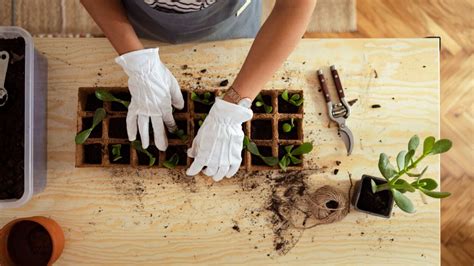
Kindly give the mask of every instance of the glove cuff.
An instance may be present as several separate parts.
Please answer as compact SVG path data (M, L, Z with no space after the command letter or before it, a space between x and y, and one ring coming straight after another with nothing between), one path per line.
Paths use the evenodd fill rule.
M122 55L115 58L115 62L121 66L127 74L138 73L150 73L155 65L160 62L159 52L159 48L152 48L148 49L144 49L130 52Z
M228 123L236 123L241 124L251 119L253 115L252 110L239 105L228 102L217 97L213 106L210 111L209 115L215 119L219 122Z

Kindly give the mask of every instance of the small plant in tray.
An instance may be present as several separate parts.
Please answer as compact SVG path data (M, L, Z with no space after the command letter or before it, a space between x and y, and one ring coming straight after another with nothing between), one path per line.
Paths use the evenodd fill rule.
M264 100L262 95L261 94L257 94L259 95L255 98L255 106L261 108L259 107L263 107L265 111L265 113L272 113L273 109L270 102L270 105L266 104Z
M291 118L290 121L290 123L283 123L282 127L282 131L286 133L288 133L292 131L295 126L294 122L294 118Z
M146 155L148 157L149 161L149 166L153 166L155 164L156 160L156 158L147 150L142 147L142 145L141 141L137 140L131 142L132 146L136 151Z
M114 162L119 160L123 158L121 155L121 151L122 145L120 144L115 144L110 147L112 147L112 151L111 151L113 156L113 160Z
M442 192L434 191L438 186L436 180L429 178L422 178L428 168L427 166L419 173L412 172L423 159L429 156L443 153L448 151L452 146L452 141L445 139L441 139L437 141L432 136L428 137L424 140L422 153L416 158L416 151L420 142L419 137L415 135L410 140L408 144L408 151L400 151L396 157L397 167L394 167L385 153L380 154L378 165L379 170L384 179L364 175L361 181L358 182L358 188L355 192L354 201L354 205L358 210L379 216L389 218L393 202L404 212L413 213L415 209L410 199L404 195L407 192L414 192L417 190L424 195L435 198L444 198L449 196L450 192ZM412 183L401 177L405 175L413 178Z
M263 156L260 152L256 144L250 140L246 135L244 138L243 144L243 148L247 150L252 154L260 158L263 162L269 166L274 166L278 164L278 158L270 156Z
M294 145L290 145L286 146L283 147L285 153L282 157L278 163L281 169L285 171L286 171L288 166L292 164L297 165L302 163L302 159L300 157L301 155L306 154L312 151L313 147L312 143L308 142L306 142L302 144L295 148Z
M288 90L285 90L282 94L281 96L283 100L295 106L299 107L303 102L303 98L300 94L296 93L295 93L291 95L289 94Z
M95 96L99 99L105 102L116 102L121 104L125 107L128 108L128 107L130 103L129 101L122 100L116 97L111 93L107 91L102 89L99 89L95 91Z
M105 109L101 108L98 108L95 112L93 119L92 126L89 128L82 131L76 135L75 139L75 143L78 144L83 144L89 137L92 132L101 122L106 117L106 113Z

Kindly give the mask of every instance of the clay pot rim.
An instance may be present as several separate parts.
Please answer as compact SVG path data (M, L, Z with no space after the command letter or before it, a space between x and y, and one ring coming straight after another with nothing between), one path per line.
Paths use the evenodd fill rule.
M0 229L0 251L5 252L5 256L2 260L0 257L0 264L4 263L6 265L13 265L12 260L8 253L7 249L8 241L8 237L13 226L20 222L25 221L29 221L34 222L40 225L47 231L50 236L52 243L52 252L47 265L51 265L59 258L62 253L64 246L65 239L63 230L58 223L52 219L47 217L41 216L34 216L30 217L26 217L15 219L6 224L3 228Z

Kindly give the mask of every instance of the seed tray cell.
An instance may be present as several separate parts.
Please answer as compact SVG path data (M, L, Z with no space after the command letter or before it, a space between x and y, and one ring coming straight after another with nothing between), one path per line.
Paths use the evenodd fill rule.
M102 102L95 98L94 92L99 88L79 88L78 101L78 108L77 133L90 126L95 109L101 107L106 110L107 116L91 135L95 138L90 138L82 145L76 145L76 167L120 167L149 168L149 157L135 150L128 139L126 131L126 108L119 103L111 102ZM271 113L266 113L263 107L258 107L253 102L252 107L254 115L251 121L246 122L242 126L245 135L256 143L262 155L267 156L281 157L281 147L288 145L293 145L297 146L303 143L303 105L296 107L288 107L286 102L281 98L282 90L263 90L261 94L266 105L272 106ZM192 162L192 158L186 157L186 150L191 147L192 141L200 127L198 122L204 120L211 106L193 101L191 97L192 92L188 90L181 90L186 104L182 110L174 110L173 115L176 121L178 128L184 130L188 139L180 139L177 135L167 132L168 140L168 150L164 152L158 150L154 145L152 127L150 122L150 146L147 150L156 158L156 162L151 168L164 168L163 163L177 153L180 159L176 168L188 168ZM272 167L263 163L261 159L244 150L242 154L242 164L241 168L250 171L260 170L279 169L278 165ZM130 100L130 95L126 87L114 87L112 88L100 88L108 91L118 98L124 100ZM211 101L225 92L221 89L201 90L192 91L201 97L206 91L211 93ZM112 148L113 144L122 144L121 153L122 159L113 162ZM292 118L295 126L290 133L283 132L281 128L283 123L289 123ZM302 170L304 163L288 166L288 170ZM304 93L300 90L289 90L290 95L298 92L302 97ZM136 139L140 140L139 134Z

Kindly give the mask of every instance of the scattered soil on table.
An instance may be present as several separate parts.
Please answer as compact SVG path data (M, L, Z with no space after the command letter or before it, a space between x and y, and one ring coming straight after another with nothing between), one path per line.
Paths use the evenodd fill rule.
M90 138L102 138L102 122L100 122L92 131L89 137ZM92 125L93 121L93 117L86 117L82 119L82 130L84 130L89 129Z
M126 112L128 110L123 104L116 102L111 102L111 110L114 111ZM126 92L118 92L114 93L113 91L113 95L117 98L126 101L131 101L131 97L130 93Z
M25 42L23 38L17 38L13 39L0 39L0 50L9 52L10 58L4 87L8 92L8 100L4 106L0 107L0 131L2 135L0 139L0 200L7 199L18 199L22 197L24 193L24 124L25 70ZM13 62L16 57L18 59Z
M102 146L101 144L87 144L83 146L84 148L84 163L87 164L101 164L102 160L102 155L103 151Z
M38 223L30 221L21 221L13 226L8 237L7 249L12 261L17 265L47 265L52 255L52 240L46 229Z
M300 125L301 121L298 119L294 119L294 126L291 130L290 132L284 132L283 129L283 124L285 124L286 123L291 125L291 121L289 119L287 120L282 120L278 122L279 139L295 140L298 139L298 129Z
M226 79L222 81L221 81L219 85L219 86L224 87L228 85L229 83L230 82Z
M389 215L391 209L389 203L390 203L391 193L387 190L379 192L374 194L371 189L370 178L366 178L361 181L362 190L357 203L357 207L360 209L384 215ZM381 184L384 182L379 180L374 180L377 184Z
M348 103L351 107L352 106L359 100L357 99L351 99L353 100L349 100Z
M130 145L128 144L121 144L121 149L120 153L122 158L115 161L113 161L114 157L114 156L112 153L113 145L115 144L110 144L108 145L109 157L109 162L112 164L129 164L130 162Z
M251 108L254 113L266 113L264 106L257 107L256 105L256 101L254 100L252 104ZM271 106L272 106L272 100L271 95L262 95L262 98L265 104Z
M375 104L371 106L371 108L376 109L377 108L381 108L381 105L377 104Z
M271 140L273 135L272 125L272 121L270 120L252 120L251 123L251 139L260 140Z
M108 131L109 138L125 139L128 140L127 129L126 122L126 118L124 117L122 118L110 118L109 121L109 133Z

